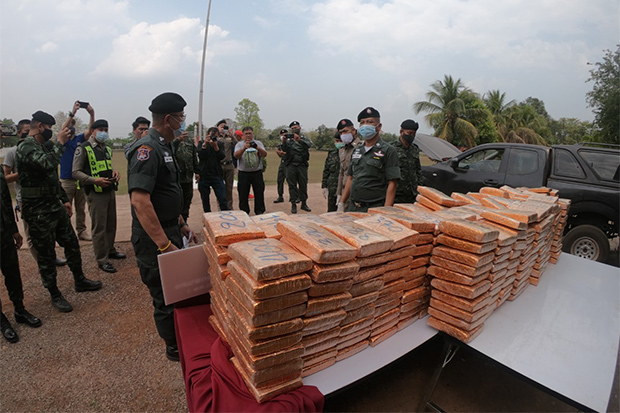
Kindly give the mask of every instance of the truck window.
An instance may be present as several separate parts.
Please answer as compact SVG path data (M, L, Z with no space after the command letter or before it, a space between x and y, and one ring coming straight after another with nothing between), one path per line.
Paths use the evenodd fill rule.
M556 175L574 178L585 178L586 176L584 172L578 162L575 158L569 151L562 149L556 148L554 151L554 174Z
M594 171L595 173L600 179L619 182L618 173L620 167L620 157L618 153L614 153L598 151L584 150L579 150L579 154Z
M493 149L488 149L477 151L459 161L458 168L463 169L483 172L498 173L500 168L504 152L504 149L492 148Z
M532 150L517 148L512 148L511 150L507 173L511 175L525 175L534 173L538 171L538 153Z

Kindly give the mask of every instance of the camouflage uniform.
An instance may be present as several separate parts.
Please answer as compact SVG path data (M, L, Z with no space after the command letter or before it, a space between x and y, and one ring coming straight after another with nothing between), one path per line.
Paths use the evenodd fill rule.
M351 156L355 147L359 145L362 142L356 137L350 144L346 144L344 147L339 150L340 168L338 176L337 191L337 195L342 195L345 186L348 179L348 170L351 160ZM346 201L344 207L347 212L349 208L350 199Z
M22 217L27 222L34 247L38 255L38 266L44 287L48 289L52 295L59 294L56 281L57 274L55 262L55 241L64 248L68 265L77 283L84 280L79 242L63 204L69 202L69 198L61 186L57 173L60 159L65 148L60 142L40 144L30 135L20 143L17 150L16 161L21 188L22 208Z
M193 196L193 174L198 172L198 162L197 149L191 138L187 137L183 140L175 139L172 144L175 149L175 157L179 170L179 182L181 186L183 194L183 209L181 214L186 222L188 221L189 211Z
M412 142L407 149L400 139L392 145L398 153L401 177L398 183L395 198L395 203L414 203L417 195L417 187L422 184L421 166L419 156L419 147Z
M332 212L337 210L337 195L338 183L340 168L340 163L339 150L335 148L329 151L325 162L321 188L328 188L328 212Z
M4 282L10 299L13 303L16 310L23 310L23 290L21 277L19 267L17 251L13 234L17 233L18 229L12 207L11 197L2 167L0 170L0 187L1 203L0 230L1 239L0 244L0 268L4 277ZM0 303L0 313L2 308Z

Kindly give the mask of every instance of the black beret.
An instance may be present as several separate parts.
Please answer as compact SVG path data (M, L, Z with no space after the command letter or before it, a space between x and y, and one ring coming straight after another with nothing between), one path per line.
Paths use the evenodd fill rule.
M400 124L401 129L411 130L415 130L417 131L419 127L419 124L416 122L410 119L408 119L404 121Z
M300 126L300 123L298 121L294 121L290 123L289 126L290 127L292 128L294 126Z
M226 120L223 119L218 122L217 123L215 126L217 127L222 124L227 124Z
M104 127L108 128L108 124L107 120L103 119L97 119L92 125L92 130Z
M285 129L281 129L279 133L281 136L281 134L285 134L289 132Z
M376 109L371 107L367 107L361 111L357 118L358 123L359 122L363 119L370 118L380 118L380 114L379 113Z
M334 134L334 139L342 140L341 139L340 132L336 131Z
M43 124L52 126L56 124L55 118L49 114L45 112L41 111L37 111L32 115L32 119L39 122Z
M150 125L150 120L144 117L140 116L139 117L138 116L134 122L134 123L139 124L145 124Z
M167 114L171 113L182 112L186 106L186 102L179 94L171 92L167 92L161 94L153 99L151 104L148 109L153 113L160 114Z
M346 119L343 119L338 122L337 129L339 131L346 127L351 126L353 126L353 124L351 120L344 118Z

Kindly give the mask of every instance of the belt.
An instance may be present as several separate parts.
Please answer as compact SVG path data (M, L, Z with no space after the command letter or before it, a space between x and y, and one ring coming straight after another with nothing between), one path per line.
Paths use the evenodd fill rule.
M21 186L21 198L35 198L43 196L58 195L59 191L56 187L25 187Z
M352 203L357 207L372 207L380 205L383 205L385 202L385 200L373 201L374 202L358 201L351 200Z
M221 165L226 165L234 163L231 161L221 161Z
M161 222L160 223L161 227L163 228L167 228L177 226L179 225L178 217L174 219Z

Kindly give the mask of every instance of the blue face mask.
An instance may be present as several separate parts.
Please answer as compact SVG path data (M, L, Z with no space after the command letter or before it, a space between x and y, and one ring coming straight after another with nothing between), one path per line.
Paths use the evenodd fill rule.
M106 142L109 138L109 136L108 132L102 131L98 131L96 134L96 140L102 143Z
M181 122L180 127L180 131L183 133L184 132L186 128L186 124L185 120Z
M364 140L371 138L376 134L376 127L373 125L363 125L359 128L358 132Z

